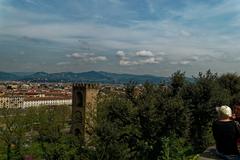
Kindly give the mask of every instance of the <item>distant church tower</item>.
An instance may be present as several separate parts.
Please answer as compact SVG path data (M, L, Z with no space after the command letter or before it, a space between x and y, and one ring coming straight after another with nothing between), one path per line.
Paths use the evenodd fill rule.
M78 84L73 84L72 93L72 120L71 133L75 135L80 137L83 141L86 144L88 140L91 135L92 130L91 130L94 125L93 117L96 116L96 101L97 95L99 91L99 85L95 84L88 84L76 83Z

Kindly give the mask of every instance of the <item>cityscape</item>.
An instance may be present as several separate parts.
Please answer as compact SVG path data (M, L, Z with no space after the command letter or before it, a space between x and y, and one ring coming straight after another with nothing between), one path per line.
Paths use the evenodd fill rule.
M72 104L72 97L73 99L72 92L72 83L36 83L28 82L30 83L22 82L7 81L3 82L0 82L0 108L6 107L7 108L26 108L30 107L53 106L71 106ZM100 90L102 95L104 94L113 93L121 94L123 93L125 89L123 84L101 84ZM135 91L140 90L141 86L140 84L136 87Z
M13 82L4 82L0 84L0 105L1 107L14 108L18 108L35 107L43 105L71 105L72 103L72 91L71 84L53 83L33 83Z

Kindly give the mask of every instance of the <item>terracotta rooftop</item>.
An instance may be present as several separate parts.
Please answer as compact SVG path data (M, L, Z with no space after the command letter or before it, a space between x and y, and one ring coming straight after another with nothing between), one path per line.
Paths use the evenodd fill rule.
M36 101L51 100L68 100L72 99L72 97L66 96L64 97L27 97L23 100L28 101Z

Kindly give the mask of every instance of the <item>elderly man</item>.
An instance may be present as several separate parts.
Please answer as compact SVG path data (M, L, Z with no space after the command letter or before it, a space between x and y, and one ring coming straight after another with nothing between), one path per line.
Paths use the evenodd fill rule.
M240 159L239 152L237 146L237 140L240 136L239 123L233 120L232 117L232 111L230 107L226 106L220 106L222 107L217 107L218 115L218 120L214 121L213 124L213 135L215 139L216 143L216 148L220 156L221 156L225 159Z

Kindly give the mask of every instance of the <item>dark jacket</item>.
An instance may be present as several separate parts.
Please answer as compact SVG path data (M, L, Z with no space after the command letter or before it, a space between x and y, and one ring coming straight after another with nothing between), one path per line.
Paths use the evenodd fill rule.
M237 146L237 140L240 136L240 131L239 127L238 122L232 121L222 122L224 121L215 121L213 124L212 128L213 132L213 135L216 142L216 147L218 151L219 152L226 155L238 155L239 153Z

